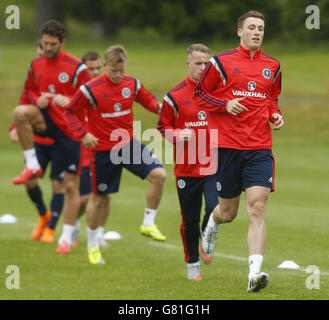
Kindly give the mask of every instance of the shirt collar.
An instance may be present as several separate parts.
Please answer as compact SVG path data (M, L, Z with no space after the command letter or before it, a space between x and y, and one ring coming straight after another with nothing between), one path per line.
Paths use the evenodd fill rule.
M188 75L185 80L186 81L188 85L192 86L194 88L196 86L196 82L192 81Z
M49 59L45 57L48 62L50 63L54 63L60 60L64 55L64 51L62 50L60 50L59 54L53 59Z
M245 48L240 44L238 48L236 49L240 52L239 53L246 57L251 58L250 54L250 50ZM258 57L260 56L262 52L262 48L260 47L255 53L253 57L253 59Z

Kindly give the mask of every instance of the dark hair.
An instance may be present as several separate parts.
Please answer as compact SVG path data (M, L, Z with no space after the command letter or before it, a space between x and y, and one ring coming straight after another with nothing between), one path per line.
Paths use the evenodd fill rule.
M87 61L92 60L92 61L96 60L101 59L100 55L97 52L93 51L89 51L87 52L83 55L81 60L82 60L83 64L84 63Z
M66 30L64 26L61 22L54 20L47 20L42 26L40 30L41 35L49 35L55 37L57 37L61 43L63 41L66 35Z
M241 29L243 26L244 21L248 18L251 17L262 19L265 23L265 19L263 15L263 14L257 11L252 11L252 10L243 14L243 15L239 17L238 22L238 29Z
M41 49L42 50L43 50L43 46L42 41L40 38L37 43L37 47Z

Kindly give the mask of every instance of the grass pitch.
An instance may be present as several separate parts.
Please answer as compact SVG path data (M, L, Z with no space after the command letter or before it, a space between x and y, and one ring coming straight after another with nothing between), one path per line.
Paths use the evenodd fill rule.
M179 231L181 219L172 165L165 165L168 175L156 222L167 238L167 242L159 243L138 234L143 215L147 183L127 172L123 173L120 192L111 197L111 213L105 230L116 230L124 237L117 241L110 241L110 247L102 250L106 265L90 266L87 259L85 217L81 228L80 244L69 256L55 255L56 244L43 244L29 240L30 233L37 220L37 213L27 197L23 186L14 186L11 182L12 178L21 171L23 157L19 146L8 142L8 130L12 117L12 110L18 99L29 61L34 55L33 44L24 48L26 55L20 58L23 47L2 47L3 67L0 73L0 114L1 118L0 159L0 214L10 213L18 217L18 223L10 225L0 224L0 300L25 299L54 299L167 300L276 299L329 299L328 233L329 223L328 161L329 157L327 124L329 120L325 95L321 89L324 85L320 79L313 78L312 86L308 87L300 78L308 79L311 73L297 65L304 59L295 60L292 53L284 52L278 58L284 66L283 94L281 107L286 119L285 127L274 135L274 153L276 160L276 191L269 198L266 217L268 235L267 246L262 269L270 274L270 285L264 290L255 294L246 293L248 271L246 237L248 227L243 196L238 217L233 223L225 225L221 230L214 260L210 266L201 265L202 282L188 281ZM136 47L127 48L131 58L128 73L136 76L159 98L187 74L184 65L185 47L171 47L164 53L163 49ZM8 265L16 265L20 272L20 289L7 289L6 281L9 276L5 271ZM310 290L306 285L309 275L304 270L310 265L316 265L320 270L320 288ZM143 121L143 129L154 127L157 119L136 105L135 118ZM283 270L276 267L285 260L292 260L301 266L301 270ZM51 196L49 181L47 177L40 181L47 204ZM322 54L316 56L307 53L300 53L307 59L316 61L315 66L321 65ZM79 56L87 49L80 44L66 49ZM296 95L301 90L304 97L306 91L292 84L297 78L301 87L307 87L307 95L303 99ZM98 44L97 49L102 52L108 46ZM57 228L57 239L61 231L62 218ZM287 82L288 92L284 91Z

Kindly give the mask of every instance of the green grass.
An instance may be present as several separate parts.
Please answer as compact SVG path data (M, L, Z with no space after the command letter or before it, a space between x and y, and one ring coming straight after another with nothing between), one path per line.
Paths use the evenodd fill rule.
M122 234L122 240L110 242L111 246L103 250L106 266L92 266L88 264L86 250L85 217L81 230L81 245L68 256L55 255L56 244L45 245L28 239L37 218L35 210L25 194L24 187L12 185L11 180L20 171L22 164L22 153L19 147L8 142L8 128L12 120L12 110L18 100L29 61L34 55L34 44L27 44L2 46L2 68L0 72L0 215L12 212L18 219L18 223L11 225L0 224L0 299L61 299L160 300L175 299L184 300L205 299L209 300L230 299L329 299L328 230L329 225L328 162L329 157L328 140L328 130L329 114L327 108L327 84L323 80L328 73L328 65L324 54L305 50L296 57L295 51L273 49L274 53L266 49L281 61L284 77L281 108L285 116L285 127L274 134L274 153L276 160L276 191L271 196L267 206L267 222L268 238L263 270L269 272L271 278L269 288L257 294L246 294L248 272L246 238L248 226L243 195L238 218L232 223L224 226L221 230L215 258L210 266L202 265L202 282L187 281L180 232L180 213L174 180L172 165L165 165L168 175L156 222L168 240L163 244L159 244L139 234L145 203L145 192L147 183L124 171L120 192L112 196L110 217L105 230L116 230ZM122 43L127 47L130 58L128 73L137 77L160 99L176 83L185 77L185 45L154 46ZM309 275L302 271L284 270L276 268L283 260L293 260L304 269L309 265L317 265L323 273L320 277L320 290L306 289L305 282ZM4 286L8 275L4 272L8 265L17 265L20 270L20 290L9 290ZM95 42L88 45L73 43L65 48L79 57L87 49L94 48L102 53L110 43ZM154 127L158 118L136 105L135 118L143 121L143 129ZM40 183L48 204L51 196L49 179L45 178ZM58 234L61 230L62 219L58 227Z

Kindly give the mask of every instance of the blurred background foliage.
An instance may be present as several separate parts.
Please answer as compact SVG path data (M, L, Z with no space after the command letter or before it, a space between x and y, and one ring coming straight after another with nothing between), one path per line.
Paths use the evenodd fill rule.
M176 42L199 41L225 41L236 40L236 23L239 16L250 9L260 11L266 16L266 40L297 43L323 43L328 41L329 35L329 0L274 0L270 1L248 0L232 0L228 1L210 0L110 0L1 0L0 5L0 31L2 40L9 40L13 38L12 33L7 31L5 27L5 19L9 16L5 12L6 7L11 4L15 4L20 8L21 28L24 32L17 32L17 36L25 39L34 38L38 35L38 29L42 22L50 18L55 18L64 22L68 27L70 36L73 37L98 39L119 38L123 35L130 35L132 40L138 41L142 37L152 41L165 40ZM320 10L320 29L308 30L305 25L305 20L310 15L304 12L308 5L317 5Z

